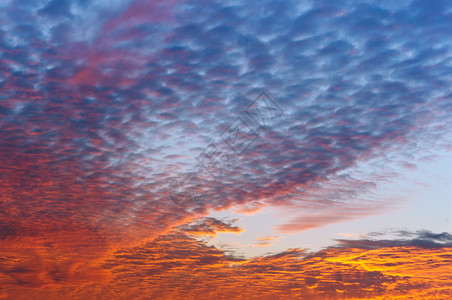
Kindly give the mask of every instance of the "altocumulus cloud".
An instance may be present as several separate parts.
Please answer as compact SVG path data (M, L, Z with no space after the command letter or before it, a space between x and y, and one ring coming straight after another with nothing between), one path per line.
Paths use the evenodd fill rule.
M439 149L449 143L452 114L450 33L452 29L451 7L449 2L419 0L400 3L363 1L246 1L214 2L194 1L2 1L0 8L0 205L0 252L11 261L22 255L41 265L36 272L22 265L0 269L7 283L39 287L60 282L79 284L91 281L90 273L99 278L109 278L100 265L117 250L150 242L175 227L205 215L211 209L284 205L299 208L316 206L320 211L307 220L296 218L279 227L283 231L304 230L347 219L356 218L381 211L386 201L352 201L362 192L371 191L379 182L378 177L359 178L350 173L355 166L370 161L388 162L393 152L400 153L402 162L416 156L416 149L429 148ZM243 116L259 137L239 156L220 140L219 149L229 154L223 182L217 183L198 165L195 158L238 117ZM205 187L205 195L190 211L173 204L167 196L174 175L187 171L197 171ZM242 112L265 89L285 112L266 129L259 127ZM206 263L219 259L215 251L207 249L211 256ZM204 219L208 227L225 225ZM324 193L327 197L315 197L313 189ZM69 238L77 231L80 239ZM46 273L36 281L30 278ZM348 182L346 189L338 185Z

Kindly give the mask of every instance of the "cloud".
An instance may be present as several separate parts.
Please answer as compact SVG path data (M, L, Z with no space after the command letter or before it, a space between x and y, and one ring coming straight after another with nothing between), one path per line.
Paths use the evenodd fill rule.
M380 243L376 240L372 247L357 247L344 241L337 247L331 247L311 254L301 249L289 249L278 254L247 259L236 258L191 237L180 231L172 231L144 245L121 250L113 254L102 266L111 280L96 283L96 286L65 286L66 277L61 277L61 272L47 271L60 280L56 280L44 288L35 288L29 280L36 280L36 276L29 276L26 272L34 272L35 264L24 267L17 264L18 252L15 260L1 260L2 275L0 281L8 297L17 298L16 296L35 298L51 297L63 293L75 298L95 295L101 298L113 296L123 298L145 293L151 297L161 299L196 299L200 294L205 299L217 299L225 296L231 299L267 298L280 299L296 299L395 298L420 297L424 299L433 298L445 298L450 292L451 280L450 261L452 257L451 245L428 247L405 244L401 244L396 240ZM71 273L78 278L85 278L75 267ZM434 236L441 241L445 235L428 232L428 236ZM267 236L264 240L275 238Z
M282 232L297 232L315 228L323 227L326 224L332 224L363 217L363 216L376 214L381 211L381 208L375 208L372 210L368 208L361 208L345 207L343 208L323 209L318 212L311 213L308 211L306 211L298 217L284 224L277 226L277 229Z
M233 224L223 222L223 221L210 217L206 217L196 221L194 224L185 225L181 227L179 227L182 231L187 233L191 235L208 236L216 236L218 232L223 233L240 233L246 230L236 226L231 225Z
M381 239L377 240L368 239L354 240L337 240L342 246L347 247L351 247L365 249L374 249L384 247L415 247L431 249L438 248L448 248L452 247L452 234L445 232L436 234L426 230L422 231L414 232L399 231L398 233L402 236L409 237L409 239L391 240L385 240ZM378 236L378 233L373 233L372 236Z
M256 243L252 246L259 247L267 247L271 246L274 242L274 241L279 239L280 237L275 236L271 235L268 236L259 238L256 239Z
M265 208L265 204L258 202L253 202L251 203L247 203L243 205L239 206L236 206L234 212L237 213L249 215L252 215L257 213L263 209L264 206Z
M297 215L279 228L285 231L306 230L391 209L391 201L364 197L397 171L384 169L394 161L394 152L413 169L420 152L449 145L452 109L450 102L450 8L444 0L431 5L426 1L413 1L392 6L386 3L362 3L317 1L303 7L295 0L284 5L271 1L224 4L215 1L208 5L195 1L61 1L9 1L0 4L0 191L0 227L1 249L15 260L10 249L28 249L20 253L31 267L20 264L5 271L6 280L27 286L34 276L40 279L29 285L37 287L61 281L79 283L78 273L88 274L117 250L144 244L188 221L207 215L209 211L234 208L251 214L264 205L285 206L304 213L306 208L314 208L309 216ZM190 207L177 206L169 198L175 177L195 171L203 182L204 197ZM285 113L265 128L243 112L264 89ZM224 141L222 134L238 116L259 136L244 152L238 155ZM222 155L215 161L201 166L196 159L213 141ZM222 230L240 232L239 228L206 220L197 230L206 233ZM352 173L371 160L376 174L362 176ZM72 230L80 232L74 240Z
M351 238L355 237L355 238L363 236L360 234L352 233L342 232L340 233L339 233L336 235L342 236L347 238ZM365 236L367 235L362 235Z
M70 9L70 2L65 0L52 0L44 7L37 12L43 15L49 15L53 17L59 17L66 16L70 17L71 16Z

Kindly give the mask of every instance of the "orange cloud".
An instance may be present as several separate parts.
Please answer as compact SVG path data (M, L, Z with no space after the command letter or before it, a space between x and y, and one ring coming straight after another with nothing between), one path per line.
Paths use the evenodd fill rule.
M247 203L243 205L237 206L234 210L235 213L239 213L249 215L253 215L262 210L262 208L266 205L264 204L256 201L256 202Z
M72 275L93 282L77 286L63 285L65 278L43 288L22 283L35 277L39 277L41 273L30 274L25 271L32 258L17 266L15 272L4 272L12 262L2 261L1 285L3 289L3 294L12 299L61 299L61 294L67 299L124 299L128 298L159 299L374 299L448 299L452 294L452 244L443 241L449 236L437 235L438 243L430 239L430 243L420 242L420 238L408 241L378 241L362 240L358 245L356 239L350 242L341 241L342 246L323 250L315 253L308 253L301 249L290 249L279 254L249 259L242 259L227 255L222 251L195 239L178 230L161 236L145 245L121 250L117 252L104 262L103 269L111 274L110 280L96 283L93 277L99 273L83 272L72 271ZM21 274L19 279L12 279L16 274Z
M268 236L259 238L256 239L256 243L253 245L256 247L267 247L271 246L274 241L278 239L279 239L279 237L271 235Z

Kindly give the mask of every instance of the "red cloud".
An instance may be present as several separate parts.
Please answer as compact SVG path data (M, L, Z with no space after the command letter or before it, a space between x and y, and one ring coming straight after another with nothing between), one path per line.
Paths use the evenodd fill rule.
M99 268L95 269L81 262L64 269L52 269L52 259L44 261L35 260L31 254L41 251L37 248L26 252L25 248L10 258L15 248L11 248L9 256L2 252L1 270L0 281L4 295L12 299L55 299L62 295L68 299L114 298L119 299L144 296L154 299L199 299L200 295L205 299L409 299L448 299L452 294L452 248L448 246L427 247L405 246L399 241L385 241L380 245L373 241L361 241L359 246L348 245L345 241L343 247L326 249L316 253L307 253L300 249L290 249L279 254L249 259L241 259L229 256L220 250L196 240L179 231L173 231L139 247L123 249L113 254L102 266L109 279L99 282L98 276L104 276ZM74 286L65 285L69 281L79 283ZM53 276L51 282L45 274ZM370 248L361 246L370 243Z

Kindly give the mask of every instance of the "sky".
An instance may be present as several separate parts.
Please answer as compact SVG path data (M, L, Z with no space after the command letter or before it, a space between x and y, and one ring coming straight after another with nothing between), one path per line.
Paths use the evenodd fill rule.
M452 3L446 0L378 1L318 1L92 0L6 0L0 2L0 299L437 299L452 298Z

